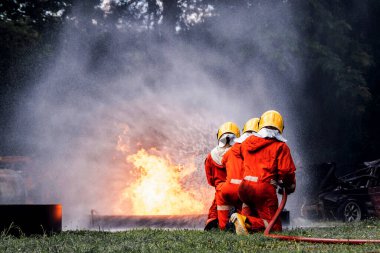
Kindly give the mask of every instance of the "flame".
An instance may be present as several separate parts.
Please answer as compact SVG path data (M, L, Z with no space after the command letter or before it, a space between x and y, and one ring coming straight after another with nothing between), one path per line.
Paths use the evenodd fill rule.
M111 196L113 213L117 215L173 215L202 214L207 213L208 208L214 195L214 191L207 185L203 170L198 169L203 166L203 155L187 147L193 148L195 145L188 145L181 149L182 146L177 144L183 141L176 136L172 137L177 141L167 142L163 142L156 137L161 135L156 133L151 135L147 133L140 135L133 134L137 129L131 129L126 123L119 127L124 130L117 138L115 147L117 152L113 158L115 164L120 172L114 181L113 186L115 195ZM159 145L159 149L153 148L154 144Z
M140 215L159 215L198 214L204 210L204 204L195 198L196 193L189 190L184 190L181 184L182 176L189 173L189 169L185 169L180 166L172 164L169 158L150 154L144 149L140 149L137 153L127 156L126 160L133 165L134 171L138 173L136 180L123 190L122 199L129 199L132 204L132 213ZM192 170L195 170L194 165Z

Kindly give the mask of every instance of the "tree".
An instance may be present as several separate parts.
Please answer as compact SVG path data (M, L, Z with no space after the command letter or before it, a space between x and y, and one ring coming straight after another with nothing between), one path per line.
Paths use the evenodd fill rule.
M130 43L126 46L133 47L139 50L138 39L153 39L158 43L165 43L167 38L174 37L218 52L228 60L233 61L238 69L242 71L240 76L232 76L221 66L207 66L210 72L224 84L239 83L239 88L249 84L249 67L253 59L263 66L270 66L273 71L289 83L300 95L298 99L291 102L305 128L303 148L309 150L311 145L321 154L315 159L333 159L339 161L360 161L364 159L374 159L379 156L377 145L379 141L377 117L380 111L379 65L380 53L380 39L376 26L379 22L380 3L375 0L356 1L352 0L240 0L236 1L196 0L159 1L153 0L135 0L103 1L103 6L99 0L82 1L66 0L51 1L5 0L0 3L0 74L1 78L0 97L2 102L0 114L6 123L12 116L13 110L17 103L19 91L24 90L33 78L37 79L45 64L54 57L62 28L73 29L82 35L97 33L99 37L93 47L92 68L97 66L109 43L109 35L115 33L123 33ZM233 30L226 31L220 24L226 24L226 19L240 21L246 35L254 35L260 29L260 36L247 36L243 38L232 36ZM302 80L293 79L292 71L295 67L292 59L297 59L305 66ZM281 22L269 15L271 9L284 10ZM280 29L276 26L284 22L292 29ZM103 71L115 71L104 67ZM251 22L255 18L261 22ZM222 29L217 34L214 29Z

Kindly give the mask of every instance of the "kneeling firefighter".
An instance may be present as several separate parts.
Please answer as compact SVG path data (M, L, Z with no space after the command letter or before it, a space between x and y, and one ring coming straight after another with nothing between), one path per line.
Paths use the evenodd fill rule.
M217 197L217 192L219 188L226 179L226 172L225 168L222 163L223 156L229 149L234 142L235 138L240 136L240 132L238 127L235 123L231 122L226 122L219 127L217 134L218 145L210 152L205 160L205 170L206 176L208 183L216 189L215 197L209 210L208 219L206 222L205 230L209 230L218 227L218 215L216 199Z
M294 192L296 183L295 174L296 169L289 148L285 142L286 142L282 135L284 127L283 118L279 112L271 110L262 114L260 118L258 136L252 135L243 142L241 148L241 154L244 160L244 177L242 182L239 187L239 197L251 210L255 212L252 216L246 216L236 213L232 214L230 219L235 225L236 233L243 234L247 234L249 230L253 231L264 230L274 215L278 207L278 201L276 191L277 186L280 185L289 194ZM282 231L281 221L278 219L273 228L274 231Z
M258 132L258 126L259 118L252 118L246 122L243 128L243 133L241 137L235 139L234 142L235 142L232 146L224 155L222 160L222 164L226 170L226 180L217 190L216 200L218 213L219 227L222 231L225 229L229 219L229 215L230 211L234 208L240 213L242 208L242 203L239 198L238 193L239 184L242 182L243 176L243 161L240 153L241 143L249 136L254 132Z

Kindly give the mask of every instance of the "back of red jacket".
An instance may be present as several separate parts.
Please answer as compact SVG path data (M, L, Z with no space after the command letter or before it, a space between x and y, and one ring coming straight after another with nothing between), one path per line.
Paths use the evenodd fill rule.
M250 176L253 179L263 182L271 183L272 180L277 181L282 180L286 188L294 184L295 186L295 173L296 169L289 148L285 143L272 138L262 138L252 135L243 142L241 148L241 154L244 160L243 164L244 172L244 177Z
M227 175L226 180L227 182L231 182L231 180L239 180L243 179L243 162L241 154L241 143L235 143L224 155L222 161L223 166L227 169L226 170Z

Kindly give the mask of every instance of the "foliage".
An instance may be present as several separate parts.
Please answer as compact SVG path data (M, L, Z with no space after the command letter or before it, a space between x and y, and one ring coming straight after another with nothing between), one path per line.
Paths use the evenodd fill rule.
M250 0L228 1L202 0L183 0L173 1L137 0L103 1L109 5L101 5L99 0L83 1L67 0L51 1L5 0L0 3L0 71L1 79L0 96L3 101L0 112L6 123L10 120L15 104L19 103L17 94L40 76L45 65L55 58L60 41L60 32L65 28L75 29L81 33L99 32L106 42L108 33L128 33L131 37L137 31L165 41L167 34L206 45L222 53L239 68L246 71L253 59L263 66L268 66L289 83L291 88L297 91L298 99L291 105L300 117L296 120L304 121L306 131L302 137L304 150L324 150L319 155L311 154L316 162L327 160L354 162L379 158L377 144L380 140L377 130L377 118L380 108L378 83L380 78L378 68L380 40L375 28L379 18L380 6L377 0L356 1L352 0L291 0L287 1L273 0ZM246 34L254 34L259 28L260 38L237 39L232 36L220 37L214 35L212 28L237 14L246 27ZM270 8L291 9L290 15L279 16L291 29L279 30L269 17L260 14L269 12ZM293 65L295 58L303 67L302 80L294 79L294 72L299 66ZM223 70L215 69L215 75L226 81L241 77L228 77ZM258 16L263 22L256 24L249 21ZM249 84L242 76L236 83ZM10 128L7 124L4 129Z
M373 140L366 138L367 124L363 124L363 120L367 115L373 96L368 80L368 74L375 66L375 59L372 55L372 48L368 43L367 34L357 26L364 21L349 13L363 12L360 14L368 16L365 12L367 8L371 8L369 2L365 1L359 4L352 1L326 1L310 0L308 1L299 1L296 7L299 14L297 24L303 38L303 43L301 51L306 66L305 77L306 88L303 94L305 101L300 105L306 109L301 114L309 120L310 135L304 138L309 144L313 142L315 150L325 150L325 154L316 158L320 160L334 160L339 162L356 163L366 159L377 159L379 154L369 153L364 146ZM322 135L326 141L318 141ZM371 17L366 22L367 26L371 21ZM309 145L305 144L305 149L310 149Z

